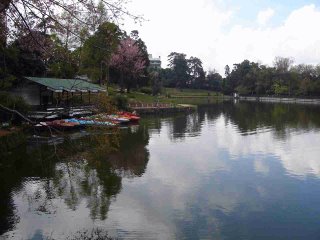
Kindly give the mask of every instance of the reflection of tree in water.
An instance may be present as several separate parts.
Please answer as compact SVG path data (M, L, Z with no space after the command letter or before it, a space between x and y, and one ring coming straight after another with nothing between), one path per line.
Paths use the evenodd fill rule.
M54 163L46 157L54 155L52 148L43 147L42 151L28 149L27 145L21 143L19 140L16 144L22 144L14 149L9 148L5 149L1 149L0 156L0 197L0 234L12 229L19 220L19 218L16 214L12 197L12 191L20 191L23 187L23 181L26 179L30 179L36 177L45 178L43 177L49 178L53 176L54 168ZM0 145L5 146L1 139ZM23 138L23 135L19 134L19 138ZM5 139L5 141L10 141L10 139ZM43 160L47 160L45 164Z
M191 113L193 114L189 114L185 115L185 114L178 115L172 118L169 126L170 128L170 134L172 139L183 139L187 136L196 136L200 135L201 130L203 121L204 121L204 116L197 113Z
M122 176L129 177L141 176L144 174L149 158L149 153L146 148L149 141L149 137L148 128L145 126L137 126L130 128L126 129L120 141L120 147L119 151L112 153L107 157L112 167L118 171Z
M203 124L207 120L213 122L220 117L223 116L227 125L228 121L237 126L237 127L242 134L253 134L262 129L273 129L276 136L280 138L285 138L292 129L307 130L320 127L320 116L318 112L318 106L306 105L264 103L248 102L242 102L235 104L232 102L224 102L207 105L199 105L196 113L184 115L184 114L174 116L169 120L170 138L175 139L183 139L187 136L197 136L200 134Z
M102 220L106 219L110 204L112 200L121 190L121 186L122 176L130 176L130 177L141 176L145 171L149 156L146 147L149 138L148 131L142 127L138 126L135 131L129 127L120 139L120 152L115 151L111 153L100 144L106 144L107 140L110 144L110 138L119 138L117 134L107 135L101 135L93 137L86 137L76 141L71 141L67 140L54 148L52 146L44 145L30 149L26 144L19 146L16 151L8 153L0 158L6 161L1 161L0 170L1 191L0 198L1 205L0 208L0 233L2 234L13 228L16 224L19 217L16 213L12 197L18 193L28 205L31 212L39 212L39 214L53 214L58 207L55 203L54 199L63 199L65 204L71 209L75 211L81 203L85 202L90 211L90 216L93 220L98 218ZM112 144L118 141L115 139Z
M223 102L225 103L212 105L205 107L206 111L214 108L217 116L219 112L225 116L226 121L230 121L237 126L241 133L246 134L254 133L258 128L271 128L275 130L275 134L280 137L285 137L287 133L291 129L309 130L313 128L320 128L320 122L319 107L310 105L282 104L265 103L245 102L241 102L237 104L230 102ZM208 112L208 118L210 116Z

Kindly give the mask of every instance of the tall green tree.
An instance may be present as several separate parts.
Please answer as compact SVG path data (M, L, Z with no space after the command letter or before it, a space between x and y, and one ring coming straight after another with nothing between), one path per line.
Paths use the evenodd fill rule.
M204 88L205 86L205 72L202 65L202 61L199 58L195 57L190 57L192 58L188 59L189 75L190 73L188 85L195 88Z
M119 27L113 23L106 22L99 26L97 31L85 41L81 53L81 64L80 73L87 74L90 79L101 84L104 84L109 81L108 74L109 76L109 69L111 56L116 50L123 34Z
M182 53L173 52L168 55L168 56L169 67L172 69L173 73L173 78L175 82L175 87L182 88L186 87L188 82L189 82L190 70L188 65L188 61L186 58L186 54Z
M214 69L213 71L209 71L206 78L207 78L207 82L208 86L209 89L215 91L222 91L223 79L221 75L217 72Z

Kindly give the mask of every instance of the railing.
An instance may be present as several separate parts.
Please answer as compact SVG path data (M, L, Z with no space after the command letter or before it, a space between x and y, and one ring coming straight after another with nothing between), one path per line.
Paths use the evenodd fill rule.
M174 105L173 104L165 103L130 103L129 106L131 108L174 108Z

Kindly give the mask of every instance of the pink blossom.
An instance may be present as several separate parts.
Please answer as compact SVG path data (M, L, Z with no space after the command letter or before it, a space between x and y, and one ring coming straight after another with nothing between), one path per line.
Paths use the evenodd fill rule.
M146 64L144 60L140 49L135 40L134 40L129 37L128 37L123 40L120 43L117 51L113 54L111 58L110 65L121 71L125 74L134 76L138 76L143 70L145 68L145 64Z

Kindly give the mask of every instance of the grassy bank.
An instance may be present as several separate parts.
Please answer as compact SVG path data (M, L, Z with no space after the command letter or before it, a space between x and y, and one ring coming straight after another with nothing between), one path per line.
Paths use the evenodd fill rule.
M129 102L136 103L152 103L156 102L161 103L184 104L194 104L194 105L206 103L210 103L222 100L223 96L221 93L216 92L197 89L184 89L168 88L164 88L161 94L156 96L152 96L152 94L147 94L137 90L133 90L129 93L124 93L122 94L128 97ZM117 86L110 86L109 89L109 96L113 96L117 94Z

